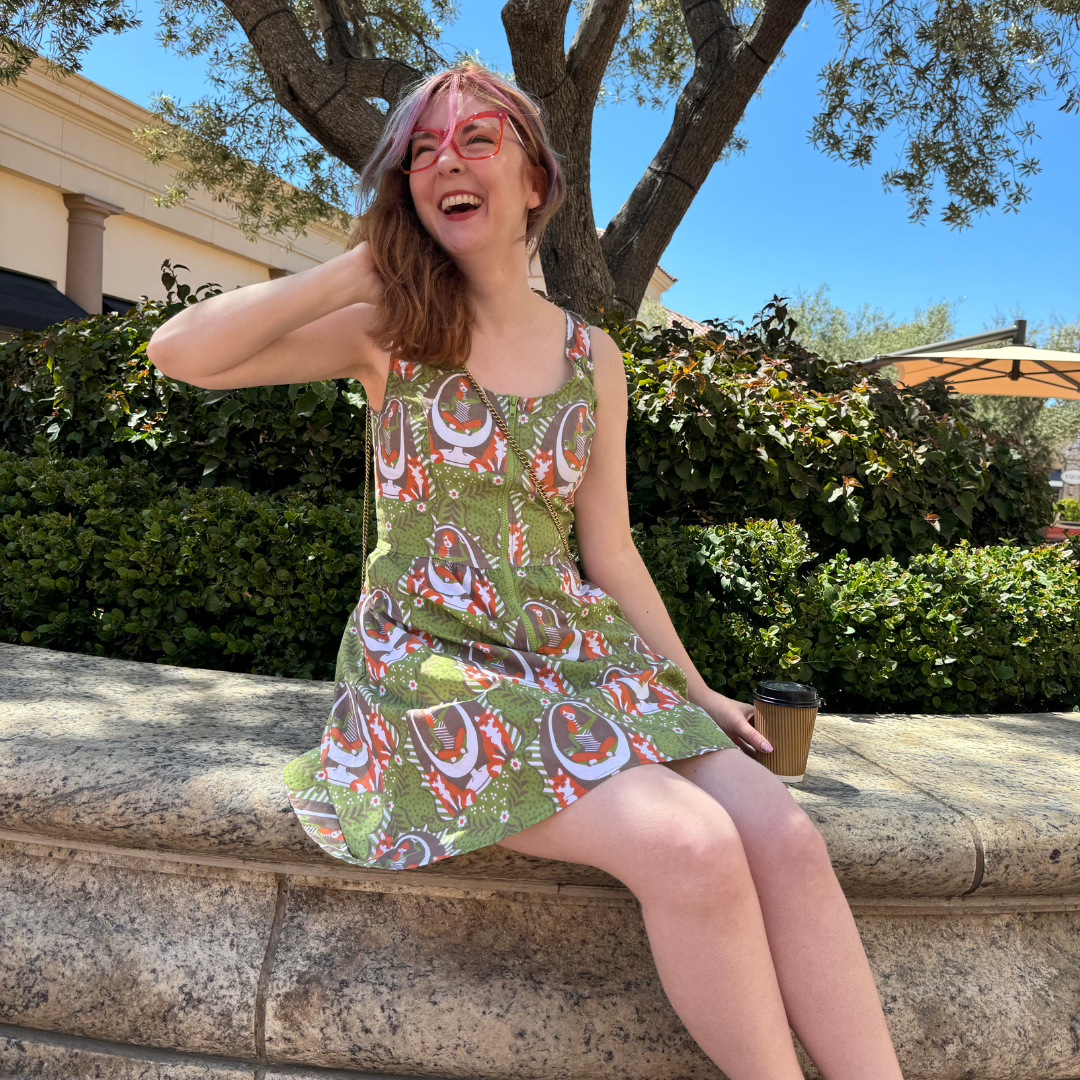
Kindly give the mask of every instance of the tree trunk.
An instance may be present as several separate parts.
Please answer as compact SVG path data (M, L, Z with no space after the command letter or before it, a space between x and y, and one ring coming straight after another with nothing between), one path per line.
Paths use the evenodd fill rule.
M636 310L656 266L679 223L730 140L752 96L807 8L808 0L769 0L744 39L717 0L683 0L683 8L696 54L694 72L679 96L671 128L658 152L630 196L605 230L601 246L615 285L615 303Z
M678 99L671 128L655 158L603 235L597 239L591 196L591 133L594 110L603 75L629 7L629 0L590 0L569 51L562 51L569 0L509 0L502 12L518 83L545 105L554 147L565 156L567 202L548 227L540 252L548 293L583 310L620 308L628 315L636 314L651 277L678 224L729 141L752 96L804 12L809 0L769 0L744 39L719 0L682 0L683 13L695 48L695 69Z
M385 120L369 99L392 101L418 73L409 66L386 58L361 59L349 57L345 48L330 48L331 62L324 61L312 47L291 8L277 0L223 0L248 37L266 73L277 100L318 143L356 172L360 172L373 152Z

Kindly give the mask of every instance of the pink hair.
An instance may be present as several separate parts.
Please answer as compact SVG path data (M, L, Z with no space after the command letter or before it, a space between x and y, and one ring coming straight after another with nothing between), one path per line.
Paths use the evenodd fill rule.
M542 206L531 212L527 240L530 251L535 250L548 221L565 197L565 182L555 153L550 145L540 107L531 97L473 61L465 61L455 67L441 71L418 83L391 108L379 141L359 179L360 207L374 202L386 171L399 168L406 152L409 138L421 115L436 98L445 95L448 107L448 127L436 152L441 152L451 139L454 127L460 118L460 103L467 96L476 97L506 111L524 147L530 163L543 169L547 188Z
M451 139L462 99L471 96L507 112L523 147L530 170L545 176L543 203L527 213L525 244L530 254L539 246L545 227L565 198L565 180L550 144L539 105L527 95L474 62L468 61L424 79L392 107L375 151L361 174L359 185L360 215L347 247L367 241L385 289L379 306L379 326L371 331L376 344L403 360L446 367L459 367L470 356L472 314L461 274L453 260L423 227L413 203L408 177L400 167L418 118L435 98L446 94L450 119L442 146Z

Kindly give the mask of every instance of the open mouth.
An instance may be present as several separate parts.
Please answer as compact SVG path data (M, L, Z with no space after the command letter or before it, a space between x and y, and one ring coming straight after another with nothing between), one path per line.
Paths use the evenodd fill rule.
M469 193L458 193L445 196L440 203L440 211L447 216L460 216L476 210L482 205L483 199L479 196Z

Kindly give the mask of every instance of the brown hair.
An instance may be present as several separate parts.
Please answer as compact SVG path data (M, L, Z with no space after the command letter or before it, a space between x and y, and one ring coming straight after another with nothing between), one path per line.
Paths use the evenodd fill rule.
M420 82L390 112L381 139L360 179L360 197L363 208L346 247L350 249L367 240L384 284L380 321L372 335L377 344L403 360L444 367L460 367L470 353L472 315L459 267L422 225L412 199L408 175L400 167L412 131L418 117L435 97L447 93L450 103L450 131L456 121L458 103L463 96L475 96L507 111L524 148L529 167L544 177L545 198L540 206L527 212L526 246L530 256L537 248L546 225L565 198L565 180L550 144L539 106L529 96L473 61L466 61Z

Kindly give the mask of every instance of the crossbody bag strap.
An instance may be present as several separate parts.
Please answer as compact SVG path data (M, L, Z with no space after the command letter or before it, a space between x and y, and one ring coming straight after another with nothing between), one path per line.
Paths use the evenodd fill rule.
M463 365L466 374L483 403L531 479L534 489L541 499L555 525L568 561L574 562L570 549L566 530L548 495L542 487L531 463L513 435L509 431L500 412L491 402L487 394L474 377L467 365Z
M365 432L364 463L364 490L362 516L362 578L361 587L363 594L367 592L368 521L369 489L372 451L371 442L371 429L373 414L369 405L365 402L364 410Z

